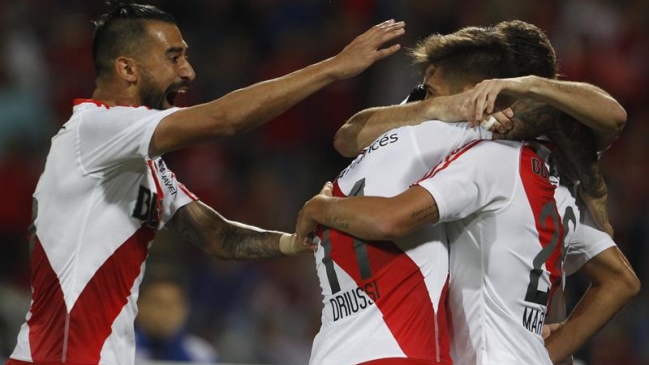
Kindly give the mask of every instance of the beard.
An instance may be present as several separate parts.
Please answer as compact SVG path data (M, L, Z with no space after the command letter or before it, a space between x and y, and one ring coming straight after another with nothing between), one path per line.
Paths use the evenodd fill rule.
M189 87L189 81L184 80L170 84L165 90L161 90L155 83L152 76L146 72L142 74L140 91L139 96L141 104L152 109L161 110L167 109L174 106L175 99L180 89Z

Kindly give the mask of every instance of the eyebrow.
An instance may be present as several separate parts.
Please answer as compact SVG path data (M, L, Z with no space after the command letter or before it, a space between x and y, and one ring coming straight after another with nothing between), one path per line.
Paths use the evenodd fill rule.
M165 54L181 53L189 48L190 47L169 47L165 52Z

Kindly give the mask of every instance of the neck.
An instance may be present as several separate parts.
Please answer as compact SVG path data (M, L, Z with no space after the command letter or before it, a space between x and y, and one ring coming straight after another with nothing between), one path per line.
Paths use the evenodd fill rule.
M97 83L97 86L92 94L92 98L110 106L127 106L140 105L140 101L135 89L134 86L127 86L108 84Z

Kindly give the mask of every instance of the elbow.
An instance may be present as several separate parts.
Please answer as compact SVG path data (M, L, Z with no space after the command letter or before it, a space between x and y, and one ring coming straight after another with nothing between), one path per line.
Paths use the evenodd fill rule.
M626 123L627 119L627 113L625 109L614 99L609 97L611 101L610 105L608 105L608 111L607 118L605 123L601 125L602 130L606 131L606 133L616 137L620 134L624 127Z
M333 144L334 148L341 156L346 157L353 157L357 155L358 151L350 140L351 138L347 135L345 126L343 126L335 133Z
M618 103L618 107L616 112L615 112L613 120L614 120L613 127L616 134L617 135L619 135L623 129L627 121L627 113L625 109L620 105Z
M629 300L634 297L638 295L641 289L641 283L640 281L633 271L629 270L624 276L623 281L625 292Z
M618 297L625 303L629 301L633 298L638 295L641 289L641 285L640 281L633 271L633 270L629 268L621 272L610 278L608 282L610 290L617 292Z

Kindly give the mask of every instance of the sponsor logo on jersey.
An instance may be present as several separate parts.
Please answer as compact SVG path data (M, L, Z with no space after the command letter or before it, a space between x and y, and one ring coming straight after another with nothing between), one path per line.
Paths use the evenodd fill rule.
M379 287L375 280L365 284L361 287L357 287L336 295L329 299L332 311L332 317L334 322L359 312L373 305L380 297Z
M535 157L532 157L531 161L532 165L532 169L533 173L537 175L542 177L544 179L549 179L549 172L547 168L545 163L539 159Z
M175 196L177 193L177 189L173 183L173 174L166 166L163 160L159 159L157 162L158 170L162 184L164 185L171 195Z
M370 145L346 168L339 174L338 178L341 178L350 171L354 169L363 159L373 151L375 151L382 147L395 143L399 140L398 133L394 133L388 134L387 133L380 138L376 140Z
M146 222L148 227L155 229L159 221L161 212L158 203L158 196L156 193L152 193L146 186L140 186L136 203L132 215L133 217Z

